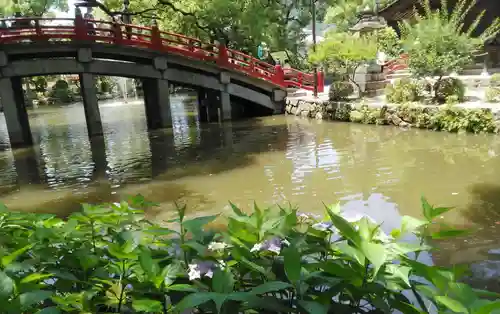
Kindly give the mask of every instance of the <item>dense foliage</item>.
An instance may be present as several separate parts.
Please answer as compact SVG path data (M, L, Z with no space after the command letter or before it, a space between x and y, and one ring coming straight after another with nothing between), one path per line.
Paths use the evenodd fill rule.
M359 13L365 9L368 8L373 11L376 10L375 6L377 2L380 6L379 9L381 9L385 7L393 2L393 0L380 0L376 1L370 0L334 0L331 6L327 9L325 17L325 22L335 24L338 31L345 32L357 22L359 18Z
M356 70L360 65L370 61L375 60L377 52L377 44L375 36L354 36L348 33L330 33L325 40L318 45L316 52L312 52L309 57L310 62L324 65L330 72L343 75L345 79L356 85L359 92L359 85L355 82L354 78Z
M64 11L66 12L68 9L68 5L67 0L13 0L11 1L0 1L0 18L5 17L13 17L16 12L20 13L22 17L23 16L42 16L53 15L55 10Z
M67 81L63 79L58 79L52 87L52 89L49 94L50 97L56 102L64 103L65 104L69 103L73 101L74 97L73 93Z
M497 133L499 129L498 123L495 119L494 114L488 109L470 109L446 104L441 107L429 106L407 103L397 107L385 106L381 108L377 107L372 107L362 104L352 108L349 113L348 117L340 120L343 120L367 124L389 124L401 127L413 127L438 131L481 133Z
M422 99L422 84L420 84L416 81L412 79L408 78L397 79L393 84L387 84L385 91L386 98L389 103L399 104L418 101L418 100Z
M445 226L439 228L435 219L451 208L434 207L422 198L424 220L403 216L401 227L386 235L378 223L367 216L342 213L338 206L327 206L324 217L299 212L293 208L260 209L257 205L250 216L232 204L234 214L227 218L227 229L216 232L206 227L217 216L186 218L184 207L178 209L178 218L169 221L174 227L161 226L145 219L143 210L151 206L141 197L134 197L131 202L98 206L84 205L83 210L63 220L53 215L11 212L3 208L0 214L1 234L0 297L3 313L179 313L195 307L201 313L390 313L397 309L405 314L430 312L494 313L500 306L499 302L488 301L482 297L491 294L473 289L457 280L465 271L461 268L448 269L426 265L418 260L419 253L431 249L424 243L429 239L440 239L465 233ZM418 236L418 241L402 241L410 234Z
M497 73L491 76L489 87L487 88L485 97L488 102L500 102L500 74L498 73Z
M476 30L485 12L482 12L468 28L464 30L464 20L477 1L458 0L453 9L448 14L447 2L443 1L441 10L431 11L430 0L422 0L421 5L425 14L423 15L416 14L416 21L403 21L400 25L404 47L409 55L409 67L412 74L418 77L437 77L434 90L438 92L441 78L453 72L459 72L463 67L472 62L474 53L478 52L482 47L485 41L494 37L500 30L500 19L496 19L479 37L472 37L472 33Z
M348 98L354 91L353 84L352 86L351 82L345 81L335 81L330 85L329 92L329 100L335 101L344 100L348 99Z

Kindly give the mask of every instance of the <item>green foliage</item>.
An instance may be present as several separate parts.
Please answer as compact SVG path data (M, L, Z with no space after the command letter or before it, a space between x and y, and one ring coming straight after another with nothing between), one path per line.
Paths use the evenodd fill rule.
M379 50L384 52L387 56L388 59L398 58L402 52L402 48L400 40L395 30L391 27L385 27L375 32L379 49Z
M471 109L459 108L455 106L446 106L440 109L436 115L432 118L432 123L437 130L443 130L451 132L457 132L464 131L474 133L487 133L498 132L494 117L490 110L484 109Z
M328 68L329 72L341 74L359 88L358 84L354 80L354 75L357 68L364 63L375 59L377 52L377 45L375 36L354 36L348 33L331 33L318 45L315 52L311 52L309 56L310 63L321 64Z
M325 218L298 212L296 208L262 209L255 205L253 214L246 214L231 203L234 214L227 218L227 229L216 232L204 228L215 216L187 219L184 207L178 207L178 217L168 222L171 228L145 220L144 209L154 206L138 196L127 202L97 206L84 205L82 212L74 213L65 220L46 214L18 213L4 210L0 214L0 297L3 313L180 313L194 308L201 313L391 313L397 310L406 313L428 313L423 300L430 302L442 313L459 309L469 313L494 313L499 303L484 299L470 287L459 282L458 272L440 267L428 266L417 261L420 252L429 250L427 240L458 236L466 232L439 225L436 219L451 208L433 207L422 197L423 221L404 215L401 227L386 235L369 216L349 217L337 206L325 206ZM420 243L410 243L400 240L408 234L416 235ZM402 290L412 291L415 298L409 298ZM428 281L429 285L421 284L421 277Z
M414 80L407 78L403 78L395 81L394 84L388 84L385 90L386 98L389 103L394 103L399 104L418 101L422 98L422 86Z
M21 16L40 16L53 15L55 10L67 12L68 10L68 5L67 0L26 0L24 1L8 1L0 2L0 17L12 17L17 12L21 13Z
M55 82L54 86L53 86L49 96L55 100L60 102L63 103L69 103L74 100L73 99L73 95L69 86L68 82L62 79L60 79Z
M33 78L32 79L32 83L33 83L35 87L35 91L39 93L45 93L47 90L48 82L47 84L47 79L43 76L38 76Z
M480 13L468 29L464 29L464 19L478 1L458 0L452 12L448 14L447 1L442 1L442 9L432 12L429 0L422 0L421 2L425 15L416 14L416 22L405 21L400 24L404 48L409 54L409 68L416 77L441 77L453 72L459 72L463 67L471 62L474 53L481 49L485 41L495 36L500 29L500 20L496 19L479 37L474 38L470 35L476 30L485 12Z
M435 91L435 100L441 103L450 101L450 97L452 102L463 102L465 99L465 92L466 88L464 84L460 79L451 77L447 77L439 81L434 85Z
M326 10L325 21L326 23L335 24L338 31L343 32L347 31L358 21L359 17L359 13L367 7L374 11L375 9L375 1L371 0L333 0L331 6ZM394 1L392 0L382 0L379 3L381 9Z
M334 101L344 100L348 98L354 91L353 85L349 82L341 81L335 81L330 85L329 94L329 100Z
M271 52L288 51L295 55L303 49L305 36L303 29L311 23L310 0L291 1L287 0L266 1L256 0L213 0L209 1L199 0L162 0L156 1L130 0L130 12L140 12L150 9L146 14L133 16L135 23L151 25L151 16L155 16L161 29L195 37L205 41L219 41L225 43L232 48L250 52L257 56L257 47L262 42L266 42ZM114 11L122 10L123 0L104 0L104 4ZM315 2L318 19L322 17L326 8L327 0L320 0Z
M99 76L98 80L99 82L98 88L97 88L100 93L111 93L116 86L116 83L108 76Z
M493 75L492 76L490 80L490 84L485 93L485 98L487 102L491 102L492 103L496 102L500 102L500 74L497 73Z

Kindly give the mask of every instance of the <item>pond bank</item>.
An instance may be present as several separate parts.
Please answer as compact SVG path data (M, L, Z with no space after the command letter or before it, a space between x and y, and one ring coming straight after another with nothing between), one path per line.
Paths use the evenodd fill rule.
M345 121L365 124L392 125L405 128L414 127L423 129L440 130L452 132L493 133L498 133L500 129L500 105L477 102L471 102L449 106L445 105L425 105L417 103L400 104L388 104L379 99L370 99L353 102L343 101L330 101L321 96L317 99L305 96L289 98L286 101L285 113L306 118L325 120Z

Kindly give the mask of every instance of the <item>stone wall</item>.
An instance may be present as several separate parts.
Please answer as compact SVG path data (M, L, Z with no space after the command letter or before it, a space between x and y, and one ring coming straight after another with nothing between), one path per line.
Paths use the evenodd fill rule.
M374 104L346 102L337 102L321 100L307 100L295 98L296 99L287 99L285 110L286 114L298 116L305 118L323 119L339 121L347 121L366 124L391 125L406 128L414 127L419 128L454 132L491 133L497 133L500 129L500 108L468 108L457 105L453 106L441 105L424 105L413 103L402 105Z

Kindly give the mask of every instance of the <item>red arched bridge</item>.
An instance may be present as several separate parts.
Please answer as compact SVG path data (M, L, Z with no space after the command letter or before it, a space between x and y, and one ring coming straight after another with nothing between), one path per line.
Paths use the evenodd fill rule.
M324 88L322 72L315 76L297 70L267 63L251 56L219 44L205 43L197 39L174 33L161 31L156 26L148 27L85 19L78 16L74 19L22 18L0 20L5 27L0 28L0 96L8 129L11 146L30 145L32 140L21 81L22 77L59 74L79 74L80 83L89 136L102 134L102 126L94 83L95 75L123 76L141 79L144 90L147 121L149 129L171 127L171 120L169 98L169 84L192 87L198 90L199 114L202 121L221 121L235 118L269 114L282 112L287 88L314 89L315 80L321 93Z

